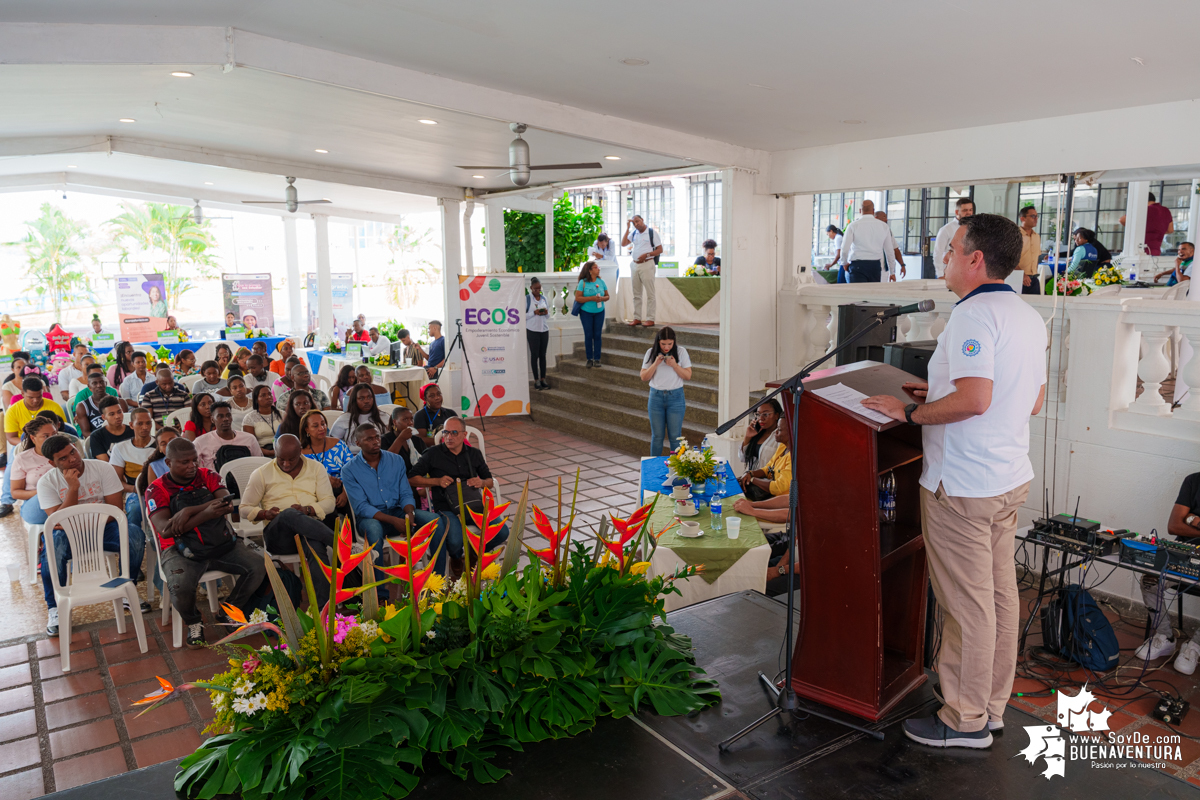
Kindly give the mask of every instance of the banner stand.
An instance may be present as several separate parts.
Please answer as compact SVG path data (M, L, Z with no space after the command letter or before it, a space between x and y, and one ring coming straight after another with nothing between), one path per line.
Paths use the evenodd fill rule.
M459 276L459 298L461 303L463 348L472 365L472 371L479 397L477 402L463 392L460 409L465 416L476 417L530 414L527 342L524 332L524 307L525 281L522 275L493 275Z

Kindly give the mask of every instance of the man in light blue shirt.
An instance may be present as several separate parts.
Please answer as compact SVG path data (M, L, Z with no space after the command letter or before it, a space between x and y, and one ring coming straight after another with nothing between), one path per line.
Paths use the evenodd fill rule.
M414 496L406 475L407 463L403 457L382 449L380 432L372 424L361 424L353 433L361 453L342 468L341 479L354 512L359 532L382 555L384 538L405 538L405 518L410 520L414 532L423 525L439 519L436 514L416 509ZM439 534L433 541L441 540Z

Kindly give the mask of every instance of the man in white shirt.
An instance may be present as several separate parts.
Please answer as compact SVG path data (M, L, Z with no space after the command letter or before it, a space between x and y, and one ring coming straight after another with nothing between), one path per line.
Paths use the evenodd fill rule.
M369 330L370 343L367 347L368 354L372 356L389 353L392 342L388 337L382 336L379 332L377 327L371 327Z
M83 344L76 344L73 350L72 361L61 369L58 374L58 388L62 400L70 400L71 396L69 392L72 380L81 379L84 374L83 358L88 355L88 347Z
M210 412L213 420L214 430L197 437L194 444L201 468L216 472L218 468L215 464L216 457L221 447L229 445L238 446L247 448L252 456L262 456L261 448L255 436L240 430L233 430L232 409L228 402L220 401L213 404Z
M146 354L141 351L136 351L133 356L134 372L127 376L118 388L118 397L126 400L133 401L134 406L139 399L142 391L146 386L155 383L155 376L148 372Z
M842 257L846 267L850 283L871 282L880 282L882 275L882 262L886 261L890 272L894 274L896 269L893 238L889 226L875 218L873 201L864 200L861 205L860 216L847 226L843 236Z
M934 592L946 618L938 664L943 706L935 716L904 721L906 736L929 746L983 748L992 744L992 731L1003 728L1003 715L1015 677L1019 614L1014 557L1017 511L1026 499L1034 472L1029 456L1029 417L1040 412L1044 398L1047 337L1042 317L1004 281L1020 263L1023 241L1016 224L996 214L964 216L949 246L945 279L948 288L962 298L955 306L928 365L929 381L904 384L912 404L886 394L865 399L862 405L923 428L923 463L920 490L925 551Z
M634 310L634 319L630 325L653 326L656 309L655 283L657 259L663 252L662 242L656 231L648 226L640 215L634 215L627 223L621 246L632 246L632 286ZM646 321L641 321L643 288L646 293ZM634 228L631 233L630 226Z
M900 278L905 278L907 273L906 268L901 249L900 249L893 233L891 241L891 245L895 259L899 266L900 270ZM882 222L890 226L886 211L875 211L875 217ZM894 282L898 279L896 275L893 271L889 276L889 281Z
M943 279L946 271L945 260L950 243L963 219L973 215L975 211L973 200L969 197L961 197L956 201L955 218L951 220L939 230L936 236L933 257L933 263L937 278Z

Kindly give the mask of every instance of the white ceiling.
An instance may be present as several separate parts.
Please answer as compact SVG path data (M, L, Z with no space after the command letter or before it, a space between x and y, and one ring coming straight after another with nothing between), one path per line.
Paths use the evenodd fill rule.
M872 0L854 2L747 0L734 4L715 0L570 3L553 0L428 2L419 0L206 0L202 3L164 3L159 0L6 0L0 7L0 21L225 26L755 148L771 151L1190 99L1200 94L1193 78L1200 69L1200 48L1194 45L1199 6L1192 0L1049 2L1031 4ZM264 114L303 117L290 101L294 92L254 96ZM368 114L366 135L376 140L396 133L418 144L423 138L397 122L394 130ZM166 122L203 121L204 111L184 103ZM247 125L231 121L227 136L246 135ZM646 67L622 66L626 57L650 60ZM91 107L89 96L68 90L73 98ZM285 142L306 140L303 134L284 133Z

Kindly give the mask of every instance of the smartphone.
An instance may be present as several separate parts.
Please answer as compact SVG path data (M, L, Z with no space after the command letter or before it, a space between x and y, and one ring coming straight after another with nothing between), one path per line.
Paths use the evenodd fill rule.
M240 496L230 494L220 499L227 504L231 506L231 512L226 513L236 513L237 508L240 503Z

